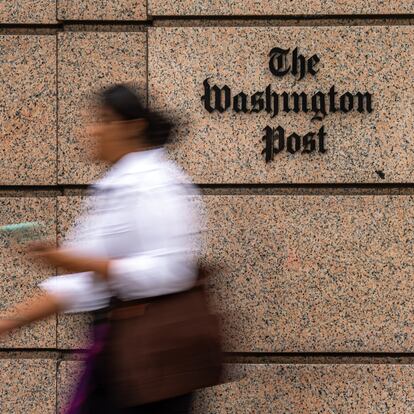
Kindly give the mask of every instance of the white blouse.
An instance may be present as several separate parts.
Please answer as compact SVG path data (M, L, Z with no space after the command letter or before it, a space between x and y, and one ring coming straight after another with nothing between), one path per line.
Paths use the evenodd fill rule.
M129 153L116 163L101 180L93 186L94 192L92 196L87 198L84 213L69 233L62 246L72 249L78 254L88 257L102 257L111 259L108 282L102 281L92 271L53 277L40 283L41 288L61 300L67 313L90 311L105 307L109 304L110 297L115 295L124 300L130 300L177 292L192 287L196 277L196 264L200 248L200 224L199 217L200 197L193 197L199 193L186 176L175 164L168 160L163 149L154 149L145 151Z

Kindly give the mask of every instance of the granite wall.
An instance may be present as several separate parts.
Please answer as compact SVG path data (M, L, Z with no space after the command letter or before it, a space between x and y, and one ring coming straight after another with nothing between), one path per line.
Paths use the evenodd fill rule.
M341 413L414 413L414 277L414 91L414 2L410 0L229 1L169 0L21 0L0 3L0 58L2 74L0 113L0 224L39 220L46 223L46 236L60 241L81 210L87 187L108 167L90 162L94 147L84 128L90 91L113 82L133 82L148 98L149 106L170 111L177 119L176 140L168 151L200 185L207 211L205 257L226 264L209 283L218 307L228 317L224 326L228 384L199 393L194 404L195 413ZM61 413L81 367L82 352L88 342L88 315L52 317L0 340L0 414ZM0 312L37 290L37 283L58 271L27 261L23 249L4 236L0 240Z

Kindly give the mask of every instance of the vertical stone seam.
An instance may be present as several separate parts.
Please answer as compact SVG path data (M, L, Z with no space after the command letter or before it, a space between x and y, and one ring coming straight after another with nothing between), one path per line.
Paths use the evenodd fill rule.
M61 359L61 355L59 355L55 365L56 369L55 374L55 413L58 414L59 414L58 400L59 382L59 370Z
M58 205L59 199L56 195L55 200L55 238L56 246L58 243L58 230L59 232L58 225L59 221L58 220ZM58 348L58 332L59 318L57 313L55 316L55 346L57 350ZM55 276L57 276L58 270L56 267L55 272Z
M56 180L55 182L57 186L59 183L59 36L59 32L55 33L56 45L56 75L55 73L56 79L56 172L55 170L56 176ZM62 193L63 195L63 190Z
M146 39L146 44L145 42L146 50L146 106L148 109L149 101L149 31L147 27L145 31ZM147 1L147 6L148 4L148 0Z
M56 366L55 381L55 414L59 414L59 406L58 402L59 394L59 370L62 357L61 353L58 353L58 357L55 366ZM55 234L56 246L58 242L58 234L59 230L58 225L59 221L58 220L58 207L59 199L57 195L55 198ZM58 351L58 332L59 318L57 314L55 316L55 347ZM56 268L55 276L57 276L58 269Z
M58 32L55 36L56 42L56 184L58 184L59 176L58 177L59 169L59 85L59 51ZM55 200L55 242L57 247L58 241L58 203L59 199L56 195ZM59 320L58 315L55 315L55 344L56 350L58 347L58 326ZM61 195L65 194L63 188L61 191ZM57 276L58 269L56 268L55 276ZM56 6L58 6L58 0L56 0Z

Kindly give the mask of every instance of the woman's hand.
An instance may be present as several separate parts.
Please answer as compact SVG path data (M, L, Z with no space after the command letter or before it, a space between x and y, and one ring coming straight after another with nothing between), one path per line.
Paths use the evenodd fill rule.
M15 320L3 318L5 319L0 319L0 339L6 334L16 328L17 328L17 326Z
M36 242L30 243L25 247L30 256L34 258L43 260L49 264L57 267L61 265L62 261L62 250L58 249L50 242L40 242Z
M35 321L40 320L64 310L64 303L59 298L47 293L42 293L35 296L23 303L18 304L12 309L6 311L4 315L0 315L0 339L9 332L31 323Z

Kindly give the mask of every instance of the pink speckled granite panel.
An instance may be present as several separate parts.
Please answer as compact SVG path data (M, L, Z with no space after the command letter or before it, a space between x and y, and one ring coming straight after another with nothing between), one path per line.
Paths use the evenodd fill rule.
M58 379L57 396L58 406L57 413L63 413L65 409L71 400L77 381L78 381L83 369L83 362L79 361L63 361L59 364L58 371Z
M80 2L76 0L58 0L58 20L89 20L104 21L108 20L113 21L138 21L146 19L146 0L83 0Z
M413 269L413 248L414 198L410 196L294 196L250 195L216 196L204 196L208 218L204 256L225 266L209 282L217 308L226 315L224 327L227 351L244 352L412 352L411 336L414 330L413 309L410 299L414 286L411 276ZM84 348L87 343L87 318L83 316L71 317L59 317L58 348ZM59 201L59 230L63 234L80 210L81 197L62 197Z
M194 28L149 28L149 106L174 113L179 119L178 140L170 152L199 183L287 183L410 182L414 180L412 134L414 99L413 95L414 79L409 69L414 67L414 29L408 26L361 27L241 28L236 27ZM242 91L249 95L264 90L268 84L277 93L307 92L309 98L318 91L327 94L334 85L339 96L345 93L372 93L372 113L330 113L321 121L312 121L313 113L280 113L274 117L264 111L259 113L207 112L201 99L204 93L203 82L207 77L211 87L228 85L232 91L232 97ZM283 127L288 135L295 132L302 136L310 131L317 132L323 125L326 133L326 153L313 152L289 154L286 150L276 156L273 162L266 163L262 154L264 129L267 125L273 128ZM269 51L275 47L295 49L308 58L316 53L320 59L316 76L308 75L300 81L291 74L282 77L273 76L269 69Z
M414 12L414 3L410 0L319 0L303 1L295 0L291 1L281 0L206 0L149 0L148 6L149 10L149 15L154 16L259 16L307 15L369 15L392 14L408 14Z
M57 343L58 349L79 349L83 350L88 349L91 343L92 337L91 338L90 324L92 320L91 315L82 313L80 314L62 314L58 315Z
M47 35L40 36L30 35L5 35L0 37L0 51L2 71L2 82L0 88L0 94L3 98L0 107L0 153L1 157L0 166L0 185L37 185L56 184L56 178L57 153L56 142L56 37Z
M237 365L229 367L229 373L236 381L201 392L195 402L195 413L233 414L246 413L299 414L354 413L362 414L395 413L406 413L414 411L414 368L410 365L350 365L346 364L336 365Z
M57 226L58 240L61 241L66 238L68 233L70 229L74 224L76 220L82 213L85 209L85 206L89 199L85 196L61 196L57 198L58 202L57 206L58 210L58 221Z
M115 83L128 82L136 84L144 95L146 90L146 33L135 32L93 33L86 33L66 32L58 35L58 44L59 52L58 63L59 77L58 84L59 106L59 160L58 177L59 183L66 184L76 183L81 184L93 182L104 170L104 166L92 161L94 146L92 139L85 133L85 121L90 120L90 115L87 110L90 93L102 87Z
M57 345L59 349L85 349L89 347L91 339L90 335L90 325L91 317L87 314L62 314L58 316ZM86 201L85 197L71 196L67 197L58 197L58 215L57 232L59 241L66 237L67 232L81 213L82 209L82 203Z
M0 359L0 410L2 414L55 414L56 406L56 361L48 359Z
M218 272L210 282L218 308L229 316L225 325L226 350L244 352L413 352L412 338L414 331L414 309L411 299L413 293L414 247L414 197L408 196L205 196L209 221L207 235L207 257L224 265L226 269Z
M313 365L269 365L263 364L239 365L227 365L228 375L232 382L198 392L194 402L194 414L210 413L219 414L247 414L258 413L291 414L362 413L366 414L389 413L408 413L414 410L414 370L411 365L353 364L328 365L323 364ZM80 361L65 361L60 364L58 379L58 401L60 410L66 406L80 371Z
M41 281L55 273L55 269L45 266L38 262L31 259L25 252L24 244L17 245L9 234L1 234L0 239L0 260L1 266L0 275L1 279L0 290L0 312L3 313L15 304L27 299L39 291L37 286ZM0 225L31 221L45 222L46 228L44 235L45 239L54 241L56 237L56 202L55 198L0 198ZM0 348L52 348L56 346L56 317L51 318L23 328L12 333L0 339Z
M5 0L0 3L0 24L49 24L56 23L56 0Z

